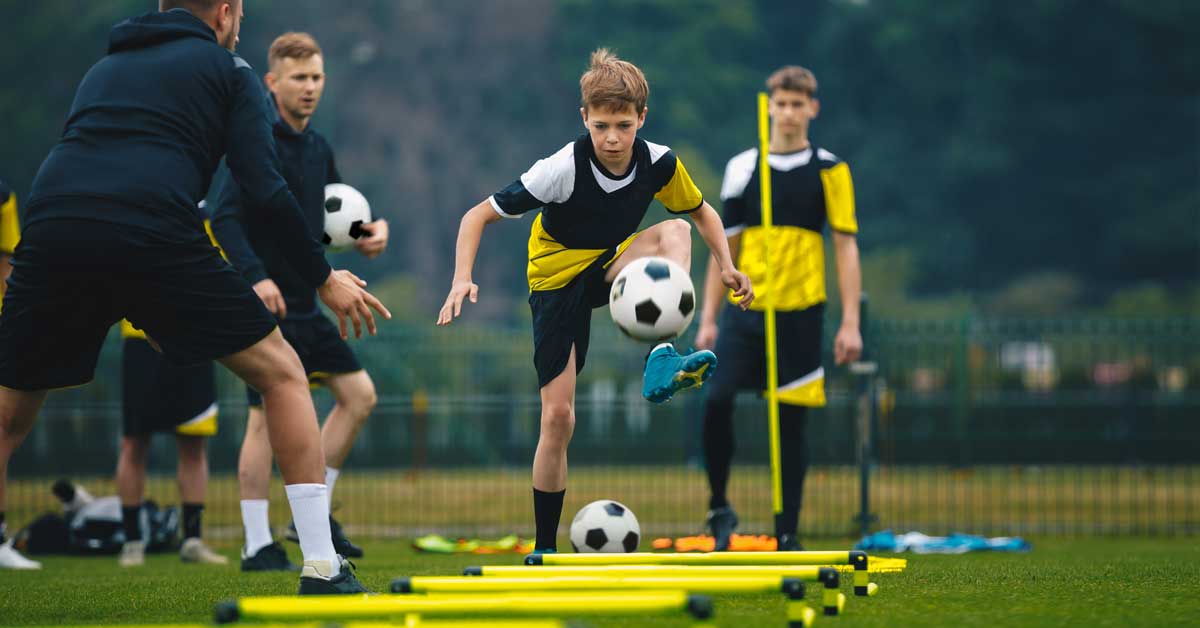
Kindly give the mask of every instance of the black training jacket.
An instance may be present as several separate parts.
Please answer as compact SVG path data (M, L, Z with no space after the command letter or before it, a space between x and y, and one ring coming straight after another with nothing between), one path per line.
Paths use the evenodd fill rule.
M264 90L249 63L219 45L212 29L183 8L165 12L147 14L118 23L111 31L108 54L89 70L79 86L60 142L53 148L34 180L26 210L26 226L54 218L99 220L151 230L167 238L185 241L203 233L203 218L196 206L205 196L222 155L253 208L275 225L286 257L312 287L324 282L330 270L321 244L308 232L299 206L279 170Z

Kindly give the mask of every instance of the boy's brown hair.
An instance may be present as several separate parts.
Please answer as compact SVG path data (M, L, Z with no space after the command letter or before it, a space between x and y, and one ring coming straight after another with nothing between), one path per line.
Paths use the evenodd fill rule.
M631 63L620 59L606 48L599 48L591 54L589 70L580 78L582 105L585 109L602 108L612 111L621 111L631 106L638 115L645 110L649 92L648 84L642 71Z
M770 94L779 89L804 93L810 97L816 97L818 85L814 74L806 68L799 66L792 65L782 67L771 74L765 82Z
M276 38L269 48L268 57L269 66L274 67L277 62L285 58L304 60L308 59L315 55L321 55L322 51L316 40L309 33L297 32L287 32Z
M216 9L222 4L229 3L235 10L238 6L239 0L159 0L159 11L167 11L178 8L184 8L196 15L206 14Z

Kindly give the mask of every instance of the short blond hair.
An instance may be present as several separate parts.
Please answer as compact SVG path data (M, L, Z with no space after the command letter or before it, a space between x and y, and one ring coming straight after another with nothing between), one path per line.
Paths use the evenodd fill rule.
M766 81L766 86L771 94L780 89L805 93L810 97L816 97L818 85L814 74L806 68L799 66L791 65L782 67L771 74Z
M269 66L274 67L278 61L287 58L306 60L313 56L322 54L322 50L314 37L307 33L301 32L288 32L281 35L274 40L269 48L268 57Z
M593 108L603 108L619 112L630 106L639 114L645 110L649 92L648 84L642 71L633 64L620 59L606 48L600 48L591 53L589 69L582 76L580 80L582 106L586 109Z

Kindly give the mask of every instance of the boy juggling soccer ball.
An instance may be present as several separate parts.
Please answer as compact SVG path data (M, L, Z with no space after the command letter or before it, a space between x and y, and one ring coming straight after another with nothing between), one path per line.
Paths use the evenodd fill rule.
M607 304L611 283L628 263L646 256L662 256L690 269L691 236L689 223L676 218L636 231L651 202L657 198L672 214L688 214L716 259L722 284L729 288L743 309L754 299L749 279L734 267L719 214L707 203L672 150L636 137L646 118L649 87L641 70L602 48L592 54L589 70L581 77L582 117L587 133L535 164L516 181L469 210L462 219L457 241L454 282L436 323L448 326L460 313L464 299L476 302L479 289L470 276L484 227L503 218L518 218L528 211L543 208L531 225L527 266L534 337L534 362L538 375L542 405L540 434L533 465L533 486L537 552L554 552L566 485L568 444L573 431L576 376L583 368L588 347L591 309ZM670 343L655 346L646 359L643 394L650 402L666 403L677 391L700 385L714 370L717 356L707 350L680 356Z
M768 77L770 128L767 160L773 211L769 260L763 257L768 229L763 226L762 177L759 149L746 150L729 160L722 190L729 246L754 279L761 296L753 309L726 307L717 324L724 292L710 263L696 345L702 348L715 347L727 364L706 389L703 441L711 492L708 526L714 535L716 550L726 550L738 520L726 494L735 442L733 424L734 399L738 390L764 390L767 386L765 306L775 307L780 444L779 509L774 518L779 550L801 550L797 533L807 461L805 428L808 408L825 406L824 373L821 362L822 330L826 298L823 232L827 224L832 234L841 303L841 323L834 341L834 359L838 366L859 359L863 344L859 328L861 283L855 203L849 166L827 150L813 145L808 138L809 123L819 114L816 77L800 66L785 66Z

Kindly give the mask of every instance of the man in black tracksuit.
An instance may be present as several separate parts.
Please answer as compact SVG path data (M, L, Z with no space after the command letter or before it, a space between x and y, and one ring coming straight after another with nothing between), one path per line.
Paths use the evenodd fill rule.
M120 22L111 32L108 54L91 68L80 84L61 139L48 156L34 181L27 208L24 237L14 254L13 270L0 319L0 487L0 514L4 509L6 466L13 452L29 432L49 389L81 385L92 379L98 353L109 328L124 316L150 336L173 363L188 364L217 359L264 395L272 443L283 474L306 561L301 577L300 593L338 593L364 590L331 547L321 448L314 409L298 358L279 333L273 318L243 278L224 261L208 239L198 209L221 155L258 210L277 217L287 258L339 317L351 317L357 330L372 306L386 316L386 310L347 272L330 270L320 245L303 227L297 203L279 172L262 90L250 65L233 53L242 14L242 0L159 0L162 11Z
M322 440L326 461L326 485L330 498L356 438L374 408L377 398L374 383L330 320L319 309L315 293L283 255L276 221L264 220L224 166L216 174L210 197L213 233L233 265L253 287L268 308L277 316L284 338L295 349L312 384L327 387L335 402L322 427ZM317 40L307 33L288 32L275 39L268 52L269 71L264 78L272 96L270 107L275 118L274 136L285 179L300 204L310 235L322 237L325 231L325 187L341 181L329 143L310 123L326 87L323 54ZM273 542L268 518L271 457L260 394L247 389L248 414L238 473L245 541L241 565L243 571L287 569L290 565L282 547ZM381 219L362 225L364 236L356 240L355 248L369 258L378 256L388 245L388 224ZM346 557L363 557L363 550L348 540L338 521L331 519L334 548Z

